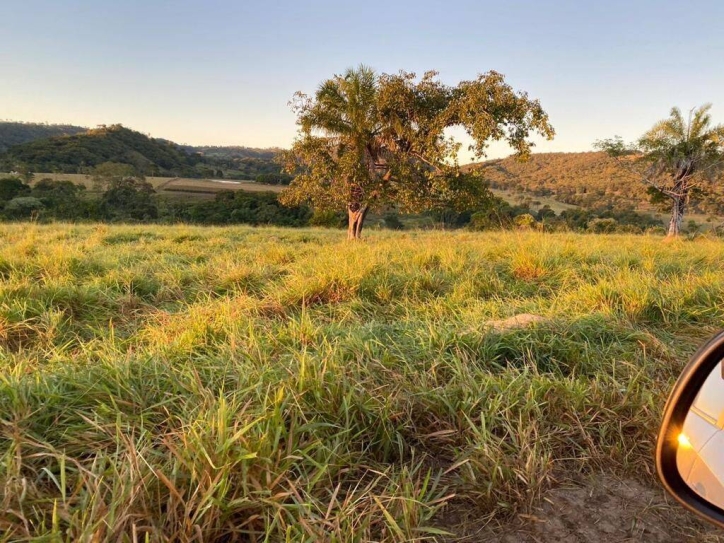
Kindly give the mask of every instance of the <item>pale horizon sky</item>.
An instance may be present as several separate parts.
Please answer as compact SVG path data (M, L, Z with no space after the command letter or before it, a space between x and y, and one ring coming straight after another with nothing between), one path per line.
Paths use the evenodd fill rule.
M0 6L4 27L0 37L0 119L31 122L67 123L91 127L116 123L182 144L289 147L296 133L295 119L287 104L297 89L312 94L322 80L363 62L381 72L438 70L442 80L451 85L490 70L500 71L514 88L540 100L558 134L552 142L540 141L535 152L588 151L595 140L619 135L631 141L677 106L685 110L712 101L714 122L724 123L724 2L717 0L683 2L643 0L594 2L566 0L415 2L249 1L213 0L204 2L147 0L89 1L12 0ZM510 154L506 146L494 145L488 155L492 158Z

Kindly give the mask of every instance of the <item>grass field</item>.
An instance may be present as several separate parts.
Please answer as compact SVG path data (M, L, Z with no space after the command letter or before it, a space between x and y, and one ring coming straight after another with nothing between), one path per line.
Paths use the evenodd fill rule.
M554 483L596 472L636 479L649 488L654 484L652 453L659 416L670 386L697 344L722 326L724 314L724 243L707 239L665 244L659 237L523 233L372 232L363 243L346 243L338 230L12 224L0 226L0 541L449 541L467 533L453 512L463 510L480 521L504 520L535 505ZM499 321L524 313L539 316L531 326L509 327Z

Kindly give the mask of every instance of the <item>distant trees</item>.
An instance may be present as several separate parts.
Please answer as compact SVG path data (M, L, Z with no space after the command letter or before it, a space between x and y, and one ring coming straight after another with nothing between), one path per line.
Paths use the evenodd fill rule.
M242 224L288 226L305 226L309 224L313 212L306 206L285 207L278 201L277 194L269 192L258 192L232 191L218 192L214 200L194 202L174 202L169 204L169 209L164 210L165 218L200 224Z
M0 152L14 145L25 143L35 140L57 136L78 134L86 131L87 129L82 127L69 125L58 125L43 123L35 123L9 122L5 121L0 123Z
M25 196L30 194L31 188L19 178L15 177L0 178L0 204L6 203L12 199L21 196Z
M145 180L129 177L112 180L108 189L102 195L100 201L100 211L107 220L127 220L148 221L158 218L158 207L156 202L152 197L155 192L152 185Z
M97 190L104 190L109 188L112 184L121 182L126 179L134 179L145 180L145 177L138 172L135 167L129 164L110 162L104 162L94 167L90 172L91 177Z
M297 176L280 198L287 204L309 203L317 210L346 210L348 215L348 239L359 239L368 211L393 206L403 212L416 212L436 207L469 208L491 196L482 179L473 172L462 171L456 163L460 145L446 135L446 130L461 126L473 140L470 150L482 157L490 140L506 140L520 157L527 157L532 146L529 135L533 132L552 139L554 132L547 115L536 100L530 100L525 93L515 93L499 73L491 72L452 87L440 83L435 72L429 72L419 79L412 73L386 74L379 75L369 68L362 66L323 82L313 97L297 92L293 104L300 130L291 150L282 155L286 172Z
M32 219L36 217L44 207L43 203L37 198L31 196L15 197L7 203L4 208L4 212L9 218L18 219Z
M19 165L24 165L37 172L87 173L93 168L104 163L119 163L131 165L136 171L149 175L174 175L195 176L195 167L201 159L200 155L189 153L173 143L151 138L145 135L118 125L97 127L84 133L44 139L38 139L12 146L0 154L0 169L9 170L16 170Z
M285 173L266 173L260 174L255 177L256 182L263 184L278 185L289 185L293 179L293 176Z
M32 187L31 194L43 204L43 208L56 219L67 220L87 219L93 217L96 203L83 198L85 187L66 180L54 180L44 177Z
M620 137L596 142L597 146L623 162L626 166L637 170L642 180L649 186L653 193L670 201L671 216L667 236L677 236L681 233L684 214L693 191L701 188L703 184L712 181L724 168L724 125L712 125L710 113L711 104L707 104L690 111L686 120L678 108L672 108L669 118L658 122L634 144L625 144Z

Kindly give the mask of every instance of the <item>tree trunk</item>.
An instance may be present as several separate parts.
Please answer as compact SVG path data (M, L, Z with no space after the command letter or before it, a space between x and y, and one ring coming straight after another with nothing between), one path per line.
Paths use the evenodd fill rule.
M348 205L348 240L356 240L361 239L361 233L364 221L368 211L368 206Z
M672 213L668 229L667 238L676 237L680 235L684 215L686 198L683 196L673 198Z

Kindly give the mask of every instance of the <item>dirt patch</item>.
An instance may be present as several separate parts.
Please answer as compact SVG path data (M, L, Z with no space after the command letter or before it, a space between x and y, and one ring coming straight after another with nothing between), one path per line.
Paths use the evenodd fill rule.
M724 531L700 520L669 498L661 488L647 486L630 479L623 480L607 475L599 475L558 487L550 491L539 506L507 523L495 525L477 522L473 512L464 513L459 506L441 516L447 521L442 528L457 535L446 540L450 542L529 543L612 543L635 542L668 543L698 542L705 543L724 542Z
M519 314L503 320L493 320L485 322L485 326L497 331L505 331L510 329L523 328L533 324L547 322L546 318L538 315L523 313L525 314Z

